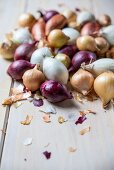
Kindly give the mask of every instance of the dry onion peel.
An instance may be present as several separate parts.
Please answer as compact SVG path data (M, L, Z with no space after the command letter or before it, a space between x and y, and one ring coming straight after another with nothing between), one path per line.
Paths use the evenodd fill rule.
M27 115L25 120L20 122L21 124L25 125L29 125L31 122L33 118L33 116L29 115Z
M85 133L90 132L91 128L90 126L86 128L81 130L80 133L80 135L84 135Z

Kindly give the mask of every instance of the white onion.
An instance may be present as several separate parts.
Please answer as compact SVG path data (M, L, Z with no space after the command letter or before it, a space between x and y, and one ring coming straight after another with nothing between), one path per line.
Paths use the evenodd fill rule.
M67 27L67 28L62 29L62 32L71 39L68 40L68 44L75 44L76 43L76 39L80 36L80 34L76 29L70 28Z
M110 45L114 46L114 25L110 25L106 27L100 29L100 35L103 35L101 36L107 39L107 40L110 44Z
M79 13L77 17L77 23L78 25L82 25L86 22L93 21L95 20L95 17L91 12L87 11L83 11Z
M62 63L56 59L54 58L48 57L44 59L43 64L43 73L45 74L46 78L50 80L54 80L59 82L63 84L67 84L68 78L69 76L67 68Z
M12 40L13 42L21 44L22 43L32 43L33 42L32 37L28 29L26 28L20 28L18 29L14 31L13 30L13 35Z
M52 55L52 54L48 47L42 47L42 48L35 50L32 55L31 58L30 62L33 64L40 64L41 69L42 69L43 59L46 57L51 57Z

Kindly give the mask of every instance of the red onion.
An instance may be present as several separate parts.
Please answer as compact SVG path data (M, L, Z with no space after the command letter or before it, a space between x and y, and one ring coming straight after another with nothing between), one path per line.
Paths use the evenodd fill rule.
M95 53L94 53L87 51L80 51L78 52L73 56L72 61L72 65L69 70L70 71L77 71L80 67L82 63L89 64L89 62L91 62L95 61L97 57L96 57Z
M71 59L73 57L77 50L77 49L76 45L68 45L64 46L60 49L59 49L57 53L62 53L68 55Z
M46 81L41 85L40 89L43 96L49 101L53 103L59 102L67 99L71 99L72 97L71 93L67 91L66 87L63 85L57 82L58 81L48 80L50 81Z
M98 22L89 22L85 24L81 30L81 35L93 35L93 33L99 31L101 26L100 25Z
M32 54L35 49L35 46L37 42L36 40L34 43L24 43L20 45L20 46L16 48L14 55L14 60L26 60L30 61L30 59Z
M26 71L33 68L35 65L36 64L31 64L31 63L25 60L18 60L16 61L15 61L11 64L9 66L7 72L12 78L18 80L22 79L22 77L25 71Z
M59 14L57 11L53 10L48 10L50 11L46 11L43 17L45 21L46 22L54 16L54 15Z

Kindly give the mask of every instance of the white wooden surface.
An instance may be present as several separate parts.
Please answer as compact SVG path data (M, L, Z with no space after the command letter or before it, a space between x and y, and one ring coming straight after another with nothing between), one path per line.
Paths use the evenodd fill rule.
M69 170L114 170L114 112L112 108L106 111L102 109L101 102L97 101L93 102L86 102L83 104L79 104L78 102L70 101L65 101L60 104L56 105L57 115L51 115L51 123L47 124L43 122L42 117L43 113L39 112L39 109L44 109L48 105L46 101L44 106L40 108L34 107L33 104L26 101L17 109L12 106L9 113L9 119L7 116L5 121L4 119L7 112L8 115L8 111L6 112L6 108L1 107L0 122L0 128L2 129L5 124L4 121L6 122L8 119L8 124L5 139L2 134L1 141L1 153L2 157L1 164L1 170ZM79 0L63 1L57 0L53 1L53 0L48 1L46 0L19 0L6 0L8 1L2 0L0 2L0 13L2 21L1 22L0 37L2 38L4 33L8 31L16 25L17 19L19 15L22 11L28 11L32 12L37 15L35 11L40 8L49 9L58 9L61 11L67 7L72 8L77 7L85 8L89 10L94 12L97 16L102 13L106 13L110 14L112 18L114 17L113 10L114 2L110 0ZM0 58L0 66L1 70L0 77L1 86L0 91L0 101L8 95L11 83L10 78L6 74L6 69L9 63ZM70 114L74 114L76 119L79 115L79 110L83 110L86 109L90 109L97 112L96 116L91 114L87 116L87 120L81 125L75 125L73 120L68 121L63 124L59 124L57 120L59 115L63 115L67 119ZM27 114L33 115L33 119L30 125L26 126L21 125L20 121L25 119ZM79 131L87 126L91 126L91 131L83 136L79 135ZM32 145L28 146L24 146L23 141L28 137L32 137L33 141ZM43 154L42 154L46 150L52 153L50 160L46 160ZM77 151L73 153L69 153L68 150L69 147L77 148ZM65 3L66 7L58 7L58 3ZM51 144L47 147L43 147L49 143ZM24 160L26 157L26 161Z

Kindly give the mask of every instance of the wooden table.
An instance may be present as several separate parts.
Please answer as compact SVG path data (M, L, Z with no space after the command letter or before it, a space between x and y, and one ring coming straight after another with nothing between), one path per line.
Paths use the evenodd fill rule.
M37 107L34 107L32 103L26 101L17 109L12 106L11 108L7 107L0 106L0 129L6 130L6 134L0 132L0 150L1 170L114 170L114 111L112 108L108 110L103 110L100 101L90 102L86 102L83 104L76 102L70 101L66 101L61 103L56 106L57 114L51 116L51 123L48 124L43 122L42 118L42 114ZM70 1L64 0L8 0L0 0L0 20L1 24L0 29L0 40L2 40L5 33L16 27L17 22L19 15L23 12L29 11L34 13L36 15L36 10L40 8L47 9L57 9L61 11L66 8L72 8L77 7L87 9L95 13L96 17L99 17L100 14L106 13L110 15L114 21L114 0L72 0ZM5 73L10 62L0 58L0 102L9 95L10 90L17 82L11 82L11 78ZM75 114L78 119L79 114L79 110L83 110L85 109L90 109L94 110L98 114L94 115L90 114L85 122L81 125L76 126L72 120L62 124L59 124L57 120L59 115L65 116L67 119L70 114ZM30 125L26 126L20 124L20 120L24 120L27 114L33 115L33 119ZM79 135L79 131L87 126L91 126L91 131L83 136ZM27 137L31 137L33 140L32 145L28 146L24 146L23 142ZM50 160L46 160L46 159L42 153L46 150L52 153ZM71 147L78 149L73 153L69 153L68 148ZM45 109L47 104L45 101L45 105L39 109ZM62 3L67 5L59 6L57 5ZM44 146L50 143L48 147Z

